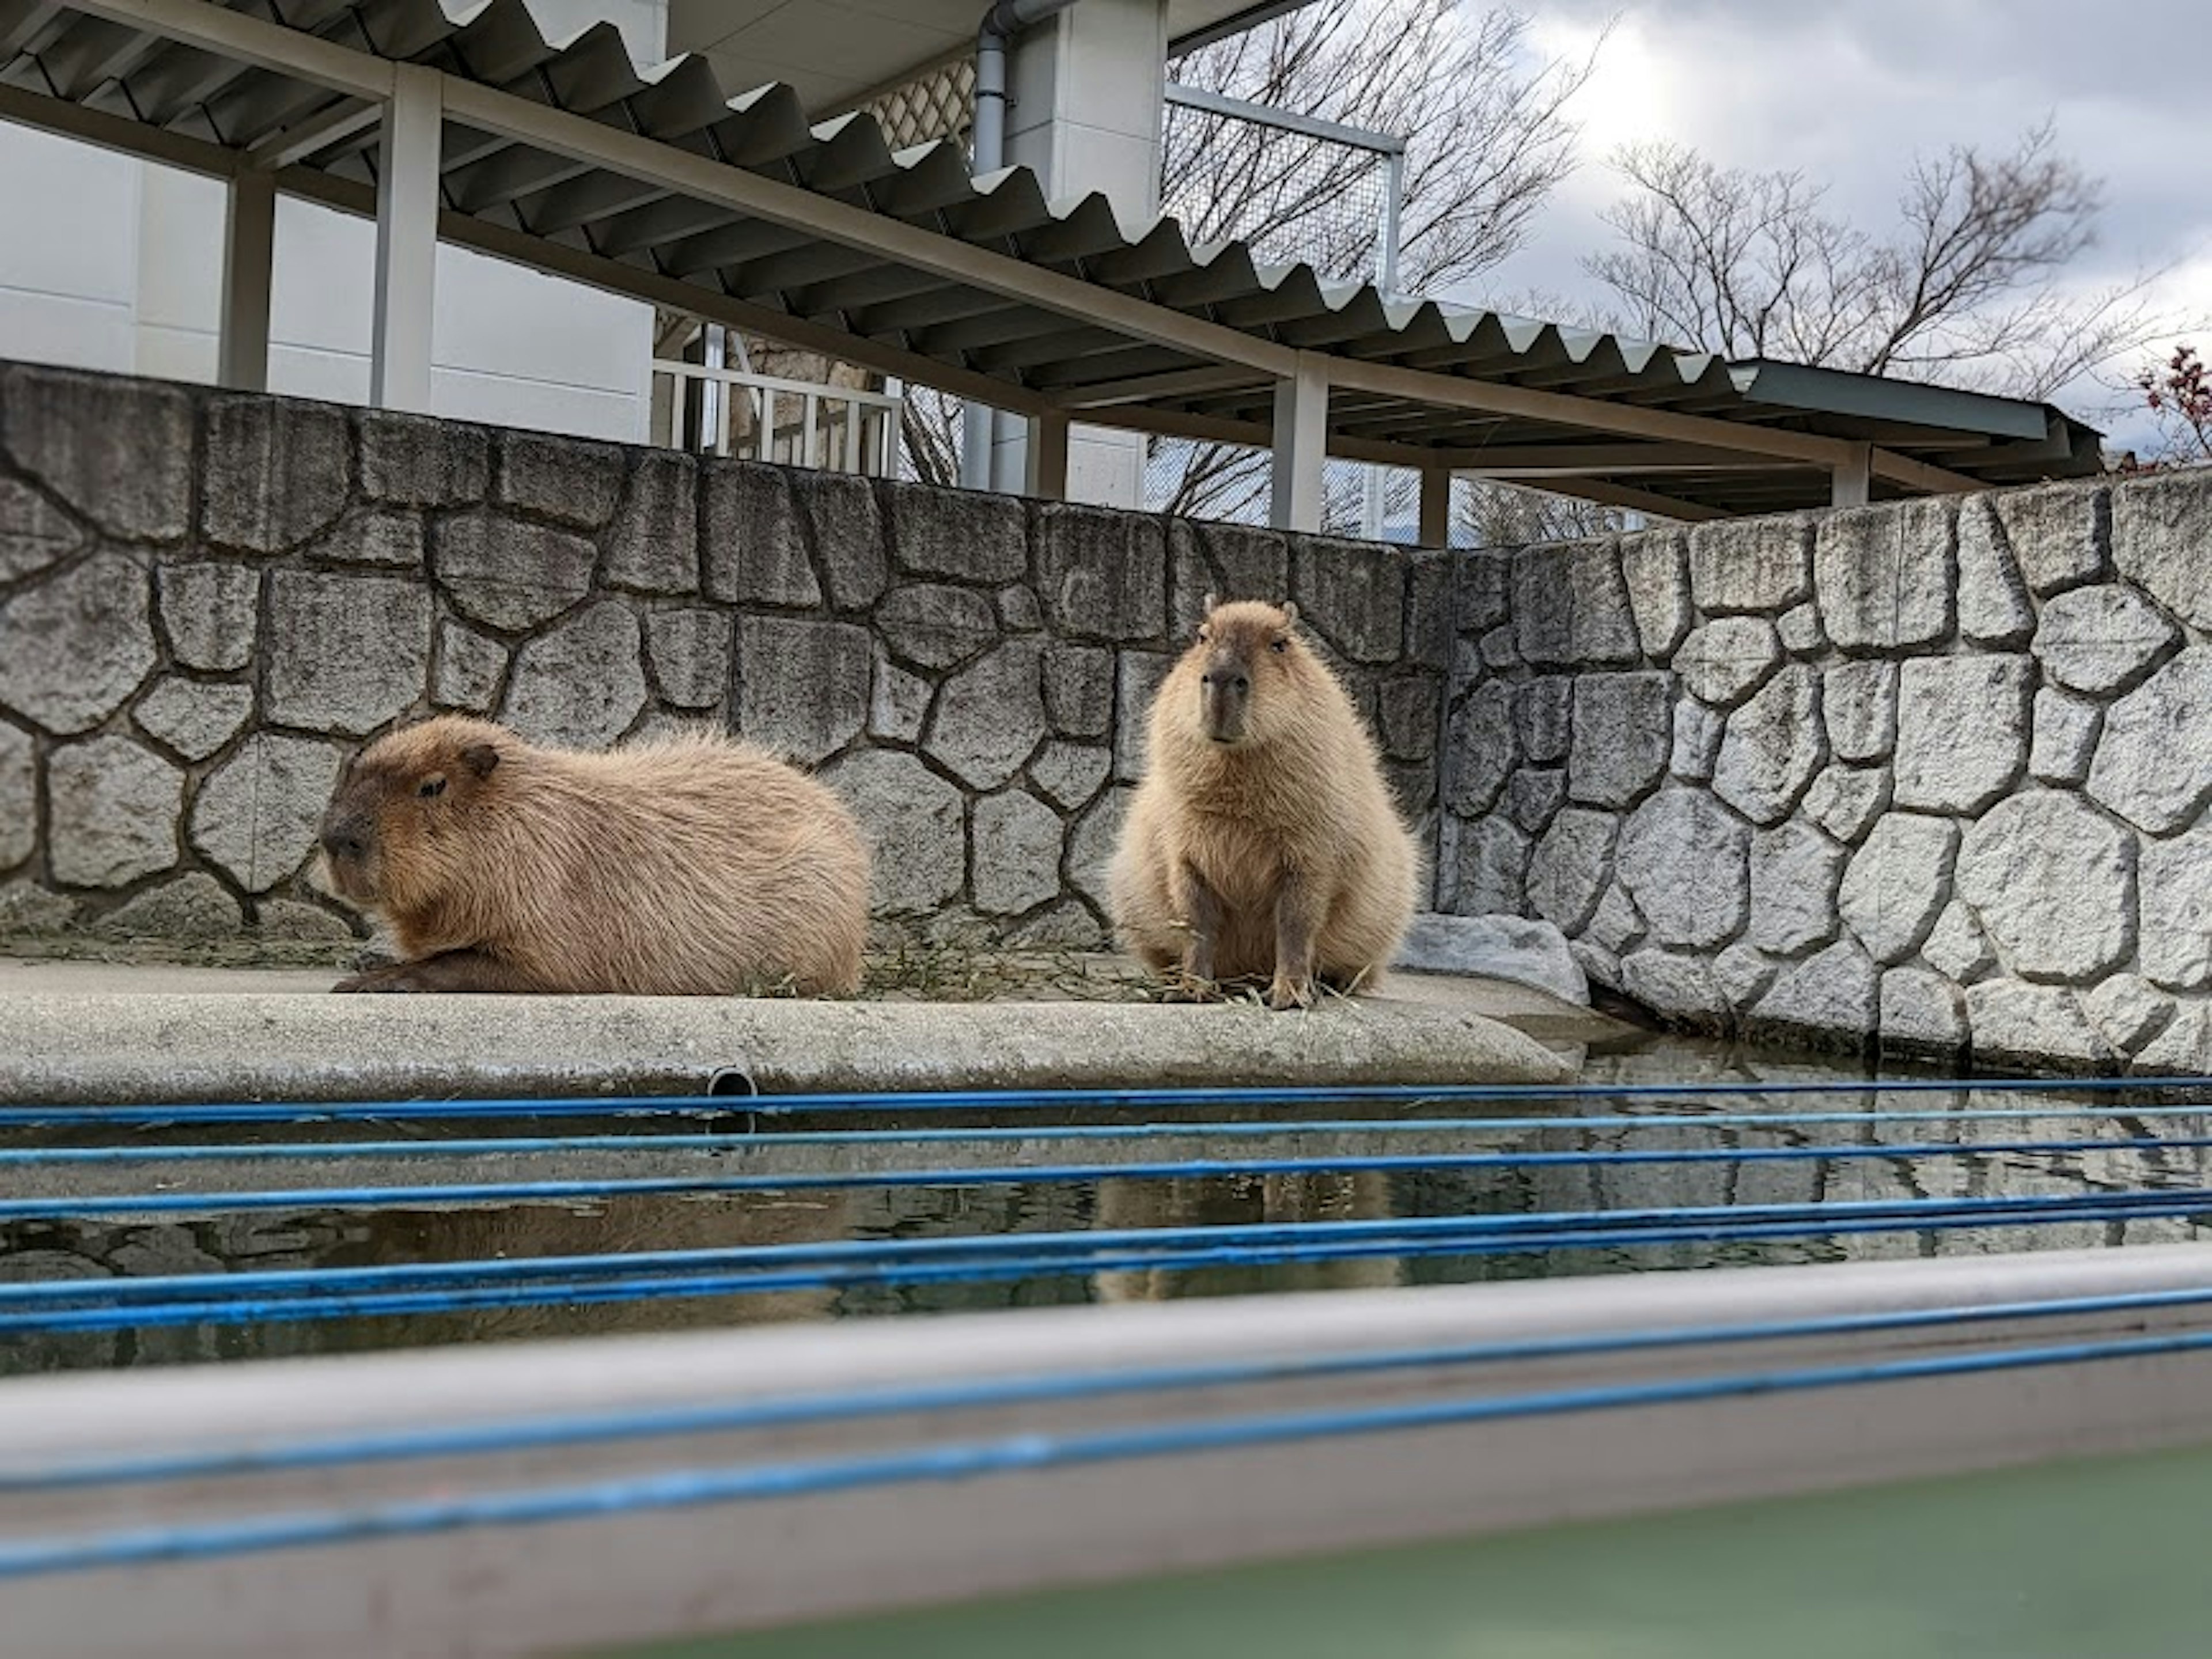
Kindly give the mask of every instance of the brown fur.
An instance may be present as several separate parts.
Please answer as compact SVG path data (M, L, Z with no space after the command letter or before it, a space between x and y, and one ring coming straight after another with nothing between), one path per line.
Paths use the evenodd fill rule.
M497 725L443 715L382 737L347 766L323 822L324 878L338 896L386 917L404 962L341 982L338 990L423 990L713 995L786 988L807 995L857 991L867 922L869 855L848 812L830 790L761 749L705 735L667 738L599 754L534 747Z
M1295 631L1296 609L1244 602L1216 607L1210 598L1199 636L1161 685L1150 713L1148 772L1136 792L1109 875L1112 909L1122 943L1155 970L1178 969L1194 987L1232 980L1267 978L1270 1006L1309 1006L1316 981L1339 988L1372 988L1395 953L1413 912L1421 860L1386 788L1372 740L1337 678Z

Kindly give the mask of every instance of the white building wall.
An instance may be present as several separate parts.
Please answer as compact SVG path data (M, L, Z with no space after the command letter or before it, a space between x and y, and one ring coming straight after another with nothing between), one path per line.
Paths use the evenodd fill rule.
M216 379L224 195L221 183L0 122L0 357L207 383ZM653 308L451 246L440 249L434 339L433 410L441 416L620 441L642 441L648 436ZM368 399L374 224L308 203L280 198L276 227L269 380L270 391L358 404ZM557 39L609 16L641 64L662 57L667 0L530 0L545 33Z

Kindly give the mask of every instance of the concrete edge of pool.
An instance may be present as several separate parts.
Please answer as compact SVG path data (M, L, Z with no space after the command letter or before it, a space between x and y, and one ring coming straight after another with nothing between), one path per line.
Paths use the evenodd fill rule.
M1561 1003L1540 1038L1470 1006L1423 998L1362 1000L1302 1014L1273 1015L1255 1007L1073 1002L923 1003L611 998L24 993L0 997L0 1098L24 1104L129 1104L277 1098L306 1100L707 1092L718 1077L735 1073L761 1092L1082 1086L1569 1082L1577 1070L1577 1024L1599 1036L1611 1023Z
M801 1465L913 1445L1006 1444L1020 1453L996 1473L768 1492L749 1503L609 1507L553 1525L490 1525L87 1571L0 1578L0 1621L40 1654L523 1654L716 1632L1158 1574L2194 1443L2212 1439L2212 1304L2203 1301L1705 1346L1509 1358L1479 1369L1435 1364L1204 1389L1066 1395L619 1442L318 1467L126 1486L38 1487L37 1473L94 1460L233 1455L313 1440L428 1427L463 1430L570 1413L645 1413L921 1388L1492 1344L2201 1291L2212 1278L2212 1246L2190 1244L1973 1259L1940 1259L1094 1308L289 1360L0 1382L0 1541L318 1514L744 1465ZM1068 1463L1029 1455L1058 1438L1230 1416L1376 1409L1480 1393L1544 1392L1833 1366L1927 1364L2007 1344L2106 1342L2185 1336L2190 1345L2085 1364L1975 1370L1653 1401Z

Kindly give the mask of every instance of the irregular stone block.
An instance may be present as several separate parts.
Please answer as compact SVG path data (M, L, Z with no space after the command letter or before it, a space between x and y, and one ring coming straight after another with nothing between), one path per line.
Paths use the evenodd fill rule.
M1481 636L1479 645L1479 660L1489 670L1504 672L1521 666L1523 662L1519 653L1515 630L1509 625L1495 629Z
M193 453L191 396L173 386L18 365L6 370L0 430L19 468L99 530L120 539L164 542L181 539L189 533Z
M1977 497L1962 504L1958 526L1959 595L1958 606L1960 629L1970 641L1994 647L2015 647L2026 641L2036 628L2036 617L2020 572L1999 529L1995 508L1990 497Z
M1751 1008L1772 984L1779 971L1779 966L1751 945L1739 942L1719 953L1711 962L1713 977L1729 1008L1738 1011Z
M1449 665L1453 626L1450 609L1454 574L1454 556L1445 549L1413 549L1408 550L1408 594L1405 657L1408 662L1441 670Z
M1063 867L1064 884L1076 890L1103 915L1109 908L1109 873L1110 860L1134 789L1125 786L1106 789L1081 816L1069 836Z
M428 678L432 619L430 596L420 584L394 579L332 574L285 569L273 573L270 579L270 638L264 694L267 715L275 723L310 730L363 735L388 722L422 696Z
M2000 802L1967 830L1957 863L1956 888L2002 950L2013 972L2032 979L2087 982L2123 963L2134 946L2136 905L2135 849L2130 837L2071 793L2037 792Z
M0 884L0 939L58 933L69 929L81 908L78 901L24 880Z
M162 629L177 663L185 667L214 672L243 668L253 657L261 579L258 572L247 567L212 563L162 565L156 577Z
M1978 812L2014 789L2025 770L2029 744L2033 670L2022 657L1991 656L1914 659L1901 665L1894 799L1900 807L1966 815Z
M942 684L924 738L927 751L963 781L977 789L995 789L1019 771L1048 733L1041 688L1041 647L1034 640L1009 641Z
M1572 717L1576 681L1570 677L1542 677L1511 689L1514 726L1528 760L1538 764L1553 764L1567 759L1572 742Z
M744 605L811 610L821 604L822 590L811 564L786 472L781 468L747 463L714 462L706 467L704 534L705 591L709 598Z
M2108 710L2086 785L2088 794L2135 825L2154 835L2168 834L2194 823L2212 795L2212 646L2191 646Z
M1077 811L1091 799L1107 779L1112 760L1109 750L1102 747L1054 740L1047 742L1029 764L1029 776L1035 787L1048 800L1070 811Z
M1959 826L1950 821L1894 811L1884 817L1851 860L1839 893L1842 918L1877 962L1888 965L1902 962L1919 950L1948 899L1960 840Z
M1456 626L1462 635L1474 638L1494 628L1511 625L1516 555L1510 549L1484 547L1457 555L1455 609Z
M297 872L315 848L319 823L337 781L342 755L333 744L263 732L255 735L200 785L190 818L191 844L250 893L265 893Z
M647 648L654 681L665 702L684 708L710 708L722 702L729 690L732 626L727 613L704 608L653 612L646 618Z
M805 526L833 605L841 611L861 611L874 605L890 582L890 575L876 495L867 478L829 471L801 470L789 476L793 502Z
M257 903L253 933L264 943L274 941L289 944L338 945L354 943L357 935L346 919L315 903L295 901L264 899Z
M2107 489L2071 483L2005 491L1992 496L1992 503L2007 540L2032 591L2044 598L2102 578L2108 569L2112 513L2112 496Z
M1580 933L1589 921L1611 878L1618 820L1610 813L1571 809L1559 813L1534 849L1527 876L1527 899L1538 915L1569 933Z
M1569 793L1577 803L1617 808L1628 806L1656 786L1666 776L1673 744L1669 676L1661 672L1584 675L1573 681L1572 744L1568 757Z
M1407 761L1429 760L1435 754L1440 714L1440 688L1436 678L1425 676L1393 680L1382 686L1377 701L1378 722L1386 754Z
M1812 782L1802 806L1805 817L1845 846L1857 843L1877 816L1888 806L1892 793L1889 777L1886 770L1831 765Z
M1878 986L1875 965L1855 943L1845 939L1783 974L1754 1008L1757 1018L1779 1025L1827 1033L1864 1036L1878 1029Z
M1589 1005L1588 983L1559 929L1547 922L1501 915L1470 916L1425 913L1416 915L1393 966L1407 971L1499 979L1527 985L1579 1006Z
M1039 509L1038 589L1055 631L1071 636L1131 642L1155 641L1164 638L1166 623L1167 546L1160 521L1147 516L1056 504Z
M1827 744L1820 714L1820 678L1816 671L1795 664L1781 671L1771 683L1729 717L1713 776L1713 792L1757 824L1772 824L1789 816L1827 757Z
M1134 782L1143 776L1147 759L1150 713L1158 690L1176 660L1164 653L1125 651L1117 653L1116 701L1114 731L1115 776L1117 781Z
M1923 1049L1955 1051L1966 1046L1969 1034L1960 992L1947 979L1926 968L1897 967L1886 971L1881 981L1880 1032L1884 1046L1906 1045Z
M1810 521L1802 518L1719 520L1698 526L1688 535L1692 590L1699 610L1712 616L1736 613L1776 615L1808 599L1813 593L1813 532Z
M1705 1023L1718 1019L1729 1012L1729 1000L1709 962L1699 957L1657 949L1644 949L1623 957L1620 963L1621 986L1627 994L1658 1015L1678 1022Z
M1643 653L1613 540L1604 539L1546 545L1517 550L1513 556L1513 617L1519 654L1531 665L1580 669L1635 665Z
M1954 627L1954 504L1945 500L1929 499L1834 511L1820 524L1815 540L1815 583L1821 614L1832 642L1844 650L1892 650L1937 644L1948 639Z
M362 484L368 499L416 507L459 507L481 502L486 498L489 473L489 434L480 428L421 416L382 411L360 413Z
M1017 950L1062 950L1097 951L1108 944L1106 931L1080 901L1068 899L1016 926L1006 936L1006 942Z
M2130 690L2142 680L2179 637L2166 617L2134 590L2114 583L2077 588L2048 600L2031 647L2049 679L2069 689L2095 697Z
M1725 731L1726 716L1686 696L1677 702L1674 709L1670 769L1675 776L1695 782L1708 782L1712 776Z
M475 621L511 630L531 629L580 604L591 589L598 556L593 543L581 537L484 512L447 518L438 527L432 552L432 567L436 578L461 612Z
M943 671L975 655L999 637L1000 627L989 599L973 590L938 584L910 584L893 589L878 605L874 617L877 628L895 657L932 671Z
M250 397L215 399L208 407L201 522L204 538L216 546L271 554L299 545L334 524L344 511L350 487L350 428L346 412L334 407Z
M1820 622L1817 605L1809 601L1785 611L1777 625L1778 635L1784 649L1795 655L1811 656L1825 651L1828 644L1826 635Z
M1029 577L1027 518L1022 501L1006 495L879 482L877 498L887 518L891 555L900 568L917 575L948 577L996 586ZM1088 518L1109 520L1124 516L1084 509L1061 509L1085 513ZM1044 583L1044 597L1050 606L1054 582Z
M2029 763L2030 775L2045 782L2064 787L2078 786L2087 775L2101 726L2102 711L2095 705L2048 687L2036 693L2033 703L2033 735Z
M34 746L29 736L14 726L0 721L0 871L24 862L37 848L37 799Z
M29 485L12 478L0 477L0 585L15 582L62 561L83 544L87 532L66 513L49 501Z
M651 594L687 596L701 591L702 539L698 529L698 478L696 461L686 454L653 453L639 459L605 538L602 579L610 586ZM704 543L705 585L710 597L760 604L811 605L817 597L787 506L774 532L727 507L716 487L726 485L732 472L757 471L725 465L711 474L708 489L709 526Z
M1688 635L1674 659L1674 665L1686 689L1701 702L1725 709L1733 708L1762 684L1782 660L1780 641L1774 625L1759 617L1726 617L1701 625Z
M2212 598L2203 577L2203 550L2212 539L2212 490L2200 471L2189 470L2133 480L2119 485L2112 494L2112 551L2120 574L2140 586L2184 622L2198 629L2212 629Z
M1446 803L1452 811L1468 818L1490 811L1518 763L1515 738L1512 691L1503 682L1486 681L1452 712L1444 762Z
M875 659L868 732L872 738L911 744L919 742L935 687L928 681L901 669L879 650Z
M240 731L252 711L253 694L248 686L228 684L213 684L173 678L164 681L138 703L132 716L140 729L187 761L198 761L216 753Z
M1618 955L1586 939L1570 942L1570 953L1577 966L1583 970L1589 981L1617 991L1620 989L1622 982L1621 965Z
M2212 987L2212 826L2202 826L2169 841L2146 841L2140 845L2138 873L2141 911L2140 972L2168 990L2193 991Z
M1922 958L1948 978L1963 985L1986 976L1996 966L1996 957L1985 935L1966 905L1954 898L1944 907L1929 936L1921 947Z
M331 562L419 570L424 564L425 533L422 514L408 510L363 509L344 518L309 550L316 559Z
M1112 726L1115 702L1115 672L1114 653L1104 649L1054 642L1046 651L1043 669L1044 696L1054 729L1065 737L1104 737Z
M1257 527L1178 519L1168 520L1166 528L1172 568L1170 633L1176 641L1188 641L1203 617L1203 599L1210 592L1220 603L1249 599L1274 604L1291 596L1289 544L1280 532Z
M854 811L872 848L873 911L902 916L928 915L960 895L965 874L963 803L959 791L912 755L888 750L861 749L845 755L822 772L823 781L843 797Z
M1687 635L1692 620L1688 562L1688 537L1682 532L1656 531L1623 538L1620 544L1620 565L1636 628L1644 656L1656 663L1666 663Z
M239 903L212 876L192 872L148 890L93 923L88 931L104 939L207 942L232 939L242 931L243 917Z
M1522 770L1515 773L1508 784L1504 805L1508 816L1530 835L1540 835L1553 819L1566 799L1567 778L1559 770ZM1411 767L1408 770L1425 775L1426 768Z
M1526 900L1525 883L1533 844L1529 836L1506 820L1492 817L1476 823L1448 820L1438 884L1445 900L1443 908L1461 915L1518 915Z
M1295 590L1304 621L1346 657L1360 662L1385 663L1399 660L1403 652L1403 620L1407 580L1403 551L1394 547L1302 535L1292 544Z
M599 600L585 607L553 630L525 644L516 656L501 718L532 743L586 749L605 748L627 732L646 704L647 687L640 657L640 632L636 617L619 601ZM827 701L833 689L825 682L817 693ZM748 726L745 735L758 738L758 732Z
M1018 915L1035 908L1058 895L1063 836L1060 818L1050 808L1018 787L977 800L973 811L973 889L975 908L989 915Z
M0 605L0 703L59 736L88 731L119 708L145 679L156 661L147 572L125 554L106 551L36 583Z
M1644 918L1617 879L1608 884L1583 930L1584 939L1614 954L1628 950L1644 937L1646 930Z
M1010 632L1038 632L1043 628L1042 611L1035 593L1027 586L1017 585L1001 589L996 597L997 612L1000 625Z
M2135 1055L2172 1021L2178 1009L2175 1001L2133 974L2111 975L2080 996L2080 1004L2094 1028L2114 1050Z
M1822 708L1832 750L1839 759L1864 763L1888 759L1896 739L1899 672L1897 664L1880 661L1853 661L1829 667L1823 675Z
M2135 1058L2130 1072L2152 1076L2203 1076L2212 1065L2212 1008L2197 1005L2182 1007L2164 1030L2151 1039ZM4 906L6 892L0 889L0 906Z
M502 643L447 619L439 625L432 681L432 700L441 708L485 714L495 705L508 668L508 652Z
M1645 918L1652 937L1661 944L1698 947L1717 946L1737 933L1746 920L1749 830L1709 794L1695 789L1668 789L1646 800L1629 819L1620 836L1618 875Z
M606 525L615 511L623 484L624 453L612 445L507 429L498 435L498 470L495 499L500 504L546 518L568 526L592 532Z
M2088 1023L2074 993L2063 988L2002 978L1967 988L1966 997L1975 1060L2063 1061L2096 1066L2110 1063L2117 1056Z
M748 616L740 618L738 727L744 735L807 765L819 763L860 736L870 714L873 675L873 645L866 629L852 624Z
M1748 866L1750 908L1746 938L1753 946L1790 956L1832 939L1837 933L1838 893L1847 853L1808 824L1793 821L1759 833L1752 839Z

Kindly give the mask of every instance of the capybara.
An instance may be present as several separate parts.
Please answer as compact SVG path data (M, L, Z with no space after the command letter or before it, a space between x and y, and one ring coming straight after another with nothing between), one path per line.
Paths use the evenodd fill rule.
M867 921L869 854L848 811L827 787L760 748L705 734L662 738L600 753L536 747L501 726L441 715L383 736L347 763L321 825L325 879L336 895L387 919L404 961L343 981L336 990L718 994L775 990L847 995L858 989Z
M1179 967L1188 987L1202 992L1216 981L1267 978L1269 1007L1310 1006L1316 981L1334 989L1372 988L1395 953L1414 909L1421 860L1384 784L1374 744L1340 681L1297 632L1297 607L1244 601L1217 606L1211 594L1195 640L1162 684L1150 711L1148 769L1133 799L1109 879L1115 927L1123 945L1157 971Z

